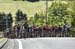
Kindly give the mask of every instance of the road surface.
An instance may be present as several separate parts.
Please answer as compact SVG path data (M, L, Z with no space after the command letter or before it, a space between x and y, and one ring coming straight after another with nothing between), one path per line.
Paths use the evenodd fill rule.
M1 49L75 49L75 38L28 38L26 39L8 39L8 40L7 44Z

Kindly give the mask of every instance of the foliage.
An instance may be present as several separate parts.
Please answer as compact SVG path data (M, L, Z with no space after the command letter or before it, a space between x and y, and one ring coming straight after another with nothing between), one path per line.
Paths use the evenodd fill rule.
M72 15L72 22L71 22L72 28L75 28L75 1L72 2L71 3L69 2L71 4L70 6L71 6L72 9L71 15ZM71 3L72 3L72 4Z
M11 13L7 14L3 13L0 13L0 31L2 31L6 29L7 26L9 28L12 27L13 18L12 17Z
M30 18L30 23L32 21L33 24L38 25L44 25L45 23L45 15L43 13L39 14L37 13L34 15L35 16Z
M10 28L12 25L13 20L12 15L10 12L7 16L8 22L8 27Z
M27 17L26 16L28 15L24 14L23 13L21 10L18 10L16 13L16 21L19 21L23 19L27 20Z
M49 9L48 9L48 20L50 20L48 21L51 24L54 25L57 24L58 25L60 24L60 25L66 23L67 20L69 16L69 13L68 13L69 10L68 10L68 4L62 3L62 2L53 2L52 5L49 7ZM66 20L66 21L65 21ZM50 21L50 22L49 21Z
M63 24L67 23L68 20L70 24L72 15L71 14L70 15L71 11L67 9L69 8L68 4L64 3L61 2L63 1L59 2L53 2L51 6L49 6L48 11L47 15L48 14L47 20L48 18L48 25L65 25ZM35 24L38 25L36 24L43 25L46 23L46 18L45 13L42 12L39 14L36 13L34 16L32 22L33 20L34 24Z

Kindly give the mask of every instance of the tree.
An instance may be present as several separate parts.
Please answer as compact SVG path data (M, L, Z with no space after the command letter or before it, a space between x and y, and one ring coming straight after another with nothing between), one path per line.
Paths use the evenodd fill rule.
M73 8L71 9L72 11L71 13L72 17L72 23L71 21L72 28L75 28L75 1L70 2L72 3L69 2L70 8Z
M29 26L32 26L34 23L34 17L30 17L30 19L28 21Z
M12 27L13 17L12 19L12 14L11 13L7 14L6 15L3 11L3 13L0 13L0 31L4 31L8 26L8 28Z
M16 21L20 21L24 19L27 20L27 15L25 14L20 10L19 9L16 13Z
M23 26L24 26L25 30L28 26L28 22L27 15L20 10L19 9L16 13L16 22Z
M34 17L31 17L29 21L31 24L38 25L44 25L46 20L45 17L44 13L42 11L41 13L37 14L39 13L35 13Z
M68 8L68 4L62 3L62 2L53 2L52 5L49 7L49 9L48 9L49 11L48 11L48 17L51 17L47 19L51 19L52 22L50 22L52 24L52 23L58 24L64 22L64 19L67 18L68 15L69 15L68 12L67 8ZM53 20L52 20L53 17ZM48 22L49 23L49 22Z
M12 15L10 12L8 15L7 13L8 25L9 29L12 25L13 20Z
M2 31L6 29L6 24L3 18L5 17L5 13L0 13L0 31Z
M18 10L16 13L16 20L18 21L22 20L23 14L21 10Z

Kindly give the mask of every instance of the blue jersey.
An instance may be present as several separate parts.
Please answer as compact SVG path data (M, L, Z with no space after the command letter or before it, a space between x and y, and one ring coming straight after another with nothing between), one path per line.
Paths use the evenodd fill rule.
M34 32L33 31L32 27L30 27L29 30L30 33Z

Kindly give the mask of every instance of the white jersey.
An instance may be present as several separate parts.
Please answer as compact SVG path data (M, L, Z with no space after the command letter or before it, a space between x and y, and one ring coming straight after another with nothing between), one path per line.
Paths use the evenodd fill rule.
M66 28L70 28L71 26L70 25L66 25Z

